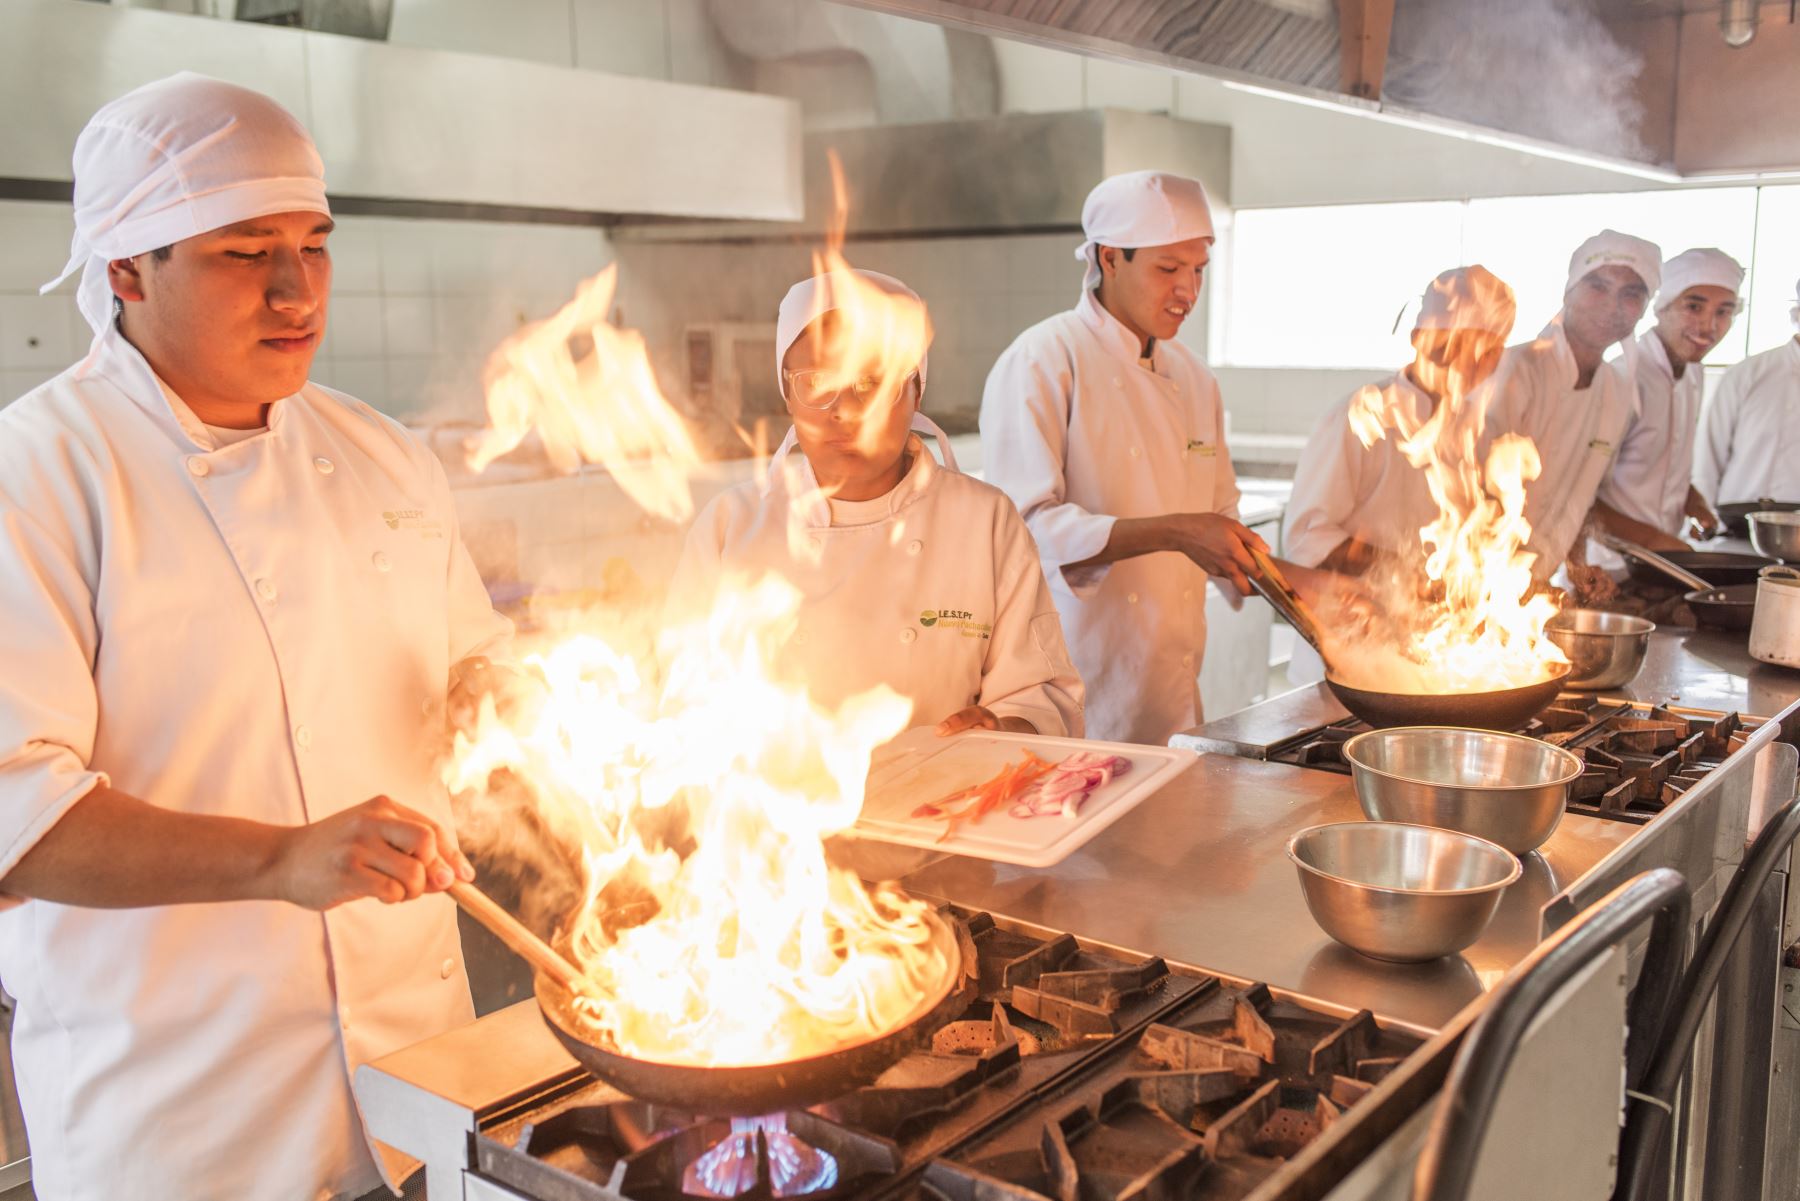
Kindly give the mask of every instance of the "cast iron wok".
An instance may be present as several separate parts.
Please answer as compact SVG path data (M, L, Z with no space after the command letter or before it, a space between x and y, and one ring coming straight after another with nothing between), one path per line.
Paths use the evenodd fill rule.
M1695 574L1716 587L1756 583L1761 568L1773 564L1775 560L1752 554L1729 552L1687 551L1683 552L1663 552L1662 557L1675 565ZM1630 578L1642 583L1658 583L1668 578L1656 568L1633 557L1627 565Z
M1342 705L1355 716L1377 728L1405 726L1449 726L1506 731L1515 730L1555 700L1571 668L1559 664L1550 678L1521 687L1487 692L1454 694L1416 694L1383 692L1354 688L1328 676L1326 683Z
M1751 627L1755 609L1758 586L1754 583L1743 583L1701 591L1693 591L1683 595L1683 600L1692 611L1699 626L1708 628L1736 631L1748 631Z
M543 971L536 972L535 993L548 1027L574 1058L594 1076L636 1099L702 1115L758 1116L812 1105L867 1084L964 1010L973 997L958 937L949 919L932 910L926 916L933 942L948 965L943 980L919 1000L907 1018L880 1036L817 1056L779 1063L747 1066L704 1066L647 1061L628 1057L605 1045L572 1010L570 992L562 983Z

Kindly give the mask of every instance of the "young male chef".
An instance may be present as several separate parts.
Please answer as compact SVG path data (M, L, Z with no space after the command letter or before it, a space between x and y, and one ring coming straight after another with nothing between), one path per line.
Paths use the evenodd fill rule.
M382 1182L351 1095L356 1065L471 1019L453 903L439 893L469 869L447 832L449 804L434 771L450 677L461 660L498 651L509 638L461 545L450 492L433 455L387 417L306 377L327 322L331 225L319 157L302 126L262 94L185 73L146 86L100 108L76 141L74 271L94 342L80 363L0 411L0 766L0 888L17 902L0 916L0 975L18 999L11 1045L39 1199L225 1201L356 1197Z
M1752 356L1726 372L1702 420L1695 466L1695 484L1704 497L1716 506L1761 500L1800 501L1800 335L1775 348ZM1797 284L1795 307L1789 312L1796 330L1800 332L1800 288Z
M866 374L845 385L840 344L856 335L845 319L853 289L866 286L923 312L919 297L896 278L858 270L815 277L793 285L778 307L776 348L780 386L793 422L764 479L715 497L691 529L669 592L672 621L705 612L725 577L749 580L774 572L801 593L797 625L783 661L818 702L832 706L883 683L913 703L913 725L933 724L945 735L976 728L1079 737L1083 733L1082 692L1027 529L1005 494L958 471L944 432L919 410L928 373L925 357L886 380ZM934 437L945 460L940 467L918 434Z
M1637 383L1639 406L1628 427L1611 470L1599 488L1596 514L1603 526L1614 533L1654 550L1688 550L1681 537L1690 522L1703 537L1717 529L1717 519L1692 481L1696 432L1703 399L1703 372L1700 363L1731 328L1737 312L1744 268L1717 248L1688 249L1663 264L1661 285L1655 302L1656 325L1637 339Z
M1215 234L1207 198L1197 180L1143 170L1109 178L1094 188L1083 206L1083 287L1076 307L1025 330L999 358L986 382L980 416L985 476L1012 497L1032 533L1087 694L1087 730L1095 738L1159 744L1203 719L1197 679L1205 646L1205 592L1208 575L1222 578L1244 594L1254 567L1250 549L1267 546L1237 518L1239 494L1226 443L1219 387L1199 356L1173 339L1197 301ZM1304 591L1316 582L1315 575L1300 570L1293 582Z
M1629 342L1620 361L1607 363L1605 353L1631 335L1661 280L1662 255L1655 243L1607 229L1583 242L1571 256L1563 306L1535 341L1510 347L1501 360L1496 402L1490 409L1487 434L1519 433L1533 441L1542 464L1538 478L1526 483L1525 515L1533 530L1527 547L1537 555L1533 573L1546 581L1577 551L1580 534L1636 409L1637 346ZM1589 574L1587 563L1578 561L1571 567L1571 577Z

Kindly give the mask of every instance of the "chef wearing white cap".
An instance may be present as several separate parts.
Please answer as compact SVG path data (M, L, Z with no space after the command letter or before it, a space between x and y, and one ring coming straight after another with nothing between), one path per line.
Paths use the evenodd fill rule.
M1516 432L1531 439L1542 462L1538 477L1526 483L1526 516L1533 530L1527 548L1537 554L1533 572L1546 581L1576 550L1579 536L1636 408L1636 345L1628 341L1661 279L1661 253L1655 243L1607 229L1584 242L1571 257L1563 307L1535 341L1510 347L1501 361L1497 398L1486 428L1490 436ZM1606 352L1625 340L1625 354L1617 363L1606 362Z
M1198 181L1145 170L1109 178L1092 190L1083 207L1083 287L1076 307L1025 330L997 361L986 382L980 416L985 476L1012 497L1032 532L1086 692L1090 736L1159 744L1202 719L1197 677L1205 644L1204 594L1209 574L1222 577L1244 592L1261 539L1237 520L1239 494L1226 442L1218 382L1196 354L1173 339L1196 303L1214 238L1210 207Z
M1081 690L1030 536L1005 493L959 472L946 436L919 408L928 375L923 301L900 281L873 271L839 271L798 282L777 311L777 361L780 386L794 423L762 479L722 493L696 519L669 590L669 625L707 613L722 582L777 574L801 593L794 631L778 665L805 685L815 701L832 706L882 684L913 702L914 724L932 724L945 735L974 727L1077 737L1083 733ZM852 345L899 345L910 340L920 354L885 371L858 361ZM937 463L919 435L934 438L945 461Z
M1800 502L1800 338L1800 334L1773 349L1754 355L1727 371L1702 419L1694 473L1697 489L1715 506L1762 500ZM1800 332L1800 288L1797 284L1795 305L1789 313L1796 330Z
M460 540L448 485L432 454L374 409L305 380L327 322L330 220L318 154L295 119L261 94L185 73L141 88L101 108L76 142L74 270L95 340L83 361L0 411L0 764L0 886L16 903L0 916L0 974L18 998L11 1044L39 1198L123 1201L339 1198L381 1185L350 1091L356 1065L471 1018L453 904L440 892L468 868L447 831L450 809L435 770L450 677L460 661L503 648L511 629L493 610Z
M1665 262L1655 304L1657 325L1637 339L1638 413L1632 418L1611 470L1599 489L1596 514L1603 526L1618 535L1657 550L1688 550L1681 537L1690 519L1701 536L1710 536L1718 521L1692 482L1696 429L1703 399L1703 374L1699 364L1729 330L1736 316L1744 268L1717 248L1692 248Z
M1440 273L1424 293L1411 338L1417 356L1410 365L1386 379L1360 388L1328 412L1315 428L1299 460L1285 520L1283 545L1288 558L1296 563L1360 574L1378 557L1404 556L1419 550L1419 530L1439 515L1422 468L1410 461L1401 447L1423 429L1448 393L1469 397L1494 374L1517 310L1511 288L1478 264Z

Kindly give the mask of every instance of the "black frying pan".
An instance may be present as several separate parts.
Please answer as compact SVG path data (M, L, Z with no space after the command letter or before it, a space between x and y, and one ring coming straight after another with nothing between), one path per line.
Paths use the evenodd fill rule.
M1555 700L1571 668L1562 664L1549 679L1521 687L1487 692L1455 694L1414 694L1378 692L1351 687L1327 676L1327 686L1350 713L1377 728L1430 725L1510 731L1518 728Z
M1707 628L1736 631L1747 631L1751 628L1758 588L1756 583L1742 583L1701 591L1688 592L1682 599L1692 611L1698 624Z
M1729 552L1686 551L1661 553L1664 559L1700 577L1716 587L1756 583L1761 568L1773 564L1775 560L1752 554ZM1636 558L1629 558L1628 571L1631 578L1641 583L1660 583L1669 578L1656 568Z
M1785 502L1770 500L1738 502L1722 505L1717 510L1723 532L1736 537L1748 537L1749 532L1747 519L1749 514L1764 511L1787 512L1800 511L1800 502Z
M815 1104L869 1083L964 1010L971 1001L973 985L966 972L959 941L949 919L934 911L926 913L933 941L947 966L945 976L927 995L922 995L908 1018L878 1037L810 1058L766 1065L717 1067L654 1062L627 1057L602 1044L572 1010L570 993L563 984L544 971L536 973L535 994L548 1027L574 1058L594 1076L634 1098L701 1115L759 1116Z

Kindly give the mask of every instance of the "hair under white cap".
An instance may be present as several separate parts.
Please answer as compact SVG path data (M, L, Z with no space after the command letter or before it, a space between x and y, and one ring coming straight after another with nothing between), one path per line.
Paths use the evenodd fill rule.
M1662 265L1662 281L1654 307L1658 312L1666 308L1690 288L1698 286L1720 287L1736 295L1740 291L1746 270L1732 257L1715 248L1695 248L1687 250L1668 260Z
M1607 228L1579 245L1571 257L1565 293L1594 271L1607 266L1623 266L1635 272L1651 293L1657 292L1661 281L1662 255L1659 247L1650 241Z
M904 297L924 309L924 302L913 290L896 278L877 272L858 269L852 269L812 277L798 282L789 289L778 307L775 356L778 381L785 395L785 379L782 375L782 364L786 354L810 323L828 313L842 308L845 290L839 280L847 275L872 285L889 295ZM926 379L928 353L922 356L917 369L922 390Z
M1153 171L1138 171L1108 177L1091 190L1083 204L1082 223L1086 239L1074 253L1086 266L1083 288L1090 291L1101 279L1097 248L1104 246L1132 249L1167 245L1215 235L1211 211L1203 186L1197 180L1169 173Z
M1511 287L1480 264L1448 270L1437 276L1423 294L1414 328L1429 330L1478 330L1492 333L1503 339L1510 336L1516 315L1516 301Z
M135 256L235 223L278 213L306 211L329 215L320 156L305 128L280 105L259 92L185 71L131 91L98 109L77 138L73 156L75 229L70 258L62 273L39 290L46 293L78 270L83 272L77 295L80 310L97 333L112 320L113 298L106 271L107 261Z

